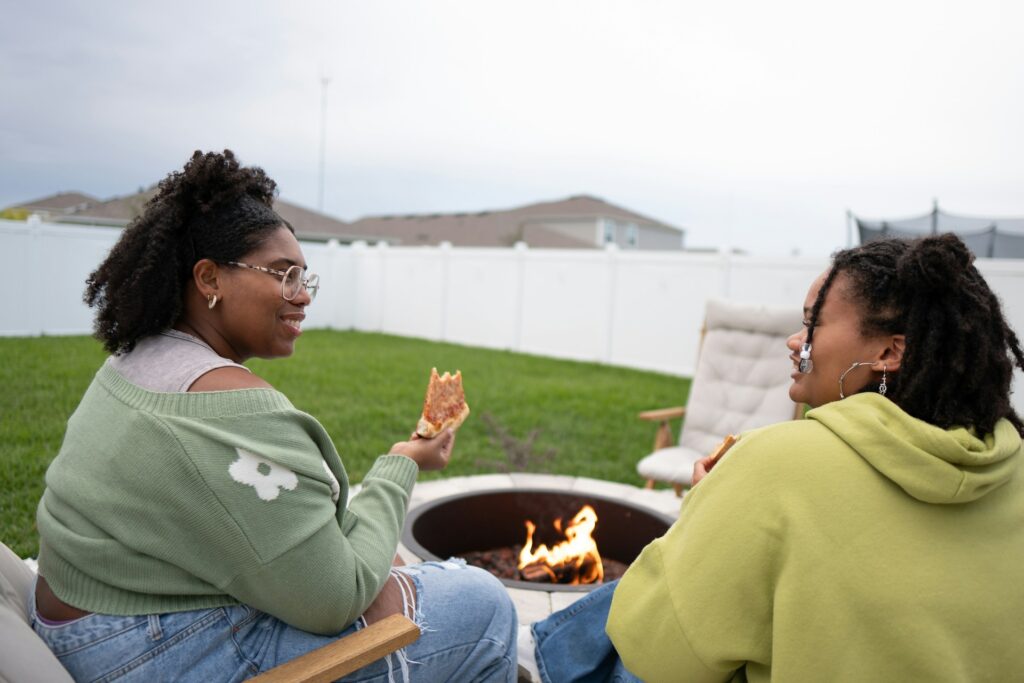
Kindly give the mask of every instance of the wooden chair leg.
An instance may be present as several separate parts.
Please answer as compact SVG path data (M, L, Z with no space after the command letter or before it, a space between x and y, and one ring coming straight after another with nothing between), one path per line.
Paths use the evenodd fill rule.
M668 420L664 420L660 422L655 438L654 445L654 451L671 446L674 442L674 438Z

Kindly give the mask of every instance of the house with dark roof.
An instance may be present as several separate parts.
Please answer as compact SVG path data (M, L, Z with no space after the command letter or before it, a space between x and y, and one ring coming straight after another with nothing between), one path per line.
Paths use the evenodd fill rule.
M436 245L447 242L455 246L480 247L510 247L521 241L534 248L558 248L593 249L615 244L624 249L645 249L678 250L684 247L684 230L591 196L580 195L559 200L535 203L511 209L454 213L371 216L350 223L278 198L273 207L295 230L300 239L318 241L336 240L342 243L364 241L406 246ZM10 218L23 218L35 212L45 221L123 227L141 212L156 190L154 186L133 194L102 200L78 193L63 193L6 208L3 213Z
M445 241L457 246L490 247L509 247L518 242L541 248L599 248L611 243L627 249L683 249L685 232L681 229L591 196L579 195L560 200L535 203L511 209L474 212L373 216L362 218L349 225L354 232L381 236L405 245L436 245Z

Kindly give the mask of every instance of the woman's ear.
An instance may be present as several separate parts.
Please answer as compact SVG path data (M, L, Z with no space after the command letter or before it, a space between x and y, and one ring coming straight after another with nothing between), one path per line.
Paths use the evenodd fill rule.
M201 259L193 266L193 279L198 291L203 298L208 298L212 295L222 296L219 284L219 266L213 261L209 259Z
M891 372L899 371L905 349L906 340L905 335L897 334L890 337L879 358L872 366L872 370L879 371L885 370Z

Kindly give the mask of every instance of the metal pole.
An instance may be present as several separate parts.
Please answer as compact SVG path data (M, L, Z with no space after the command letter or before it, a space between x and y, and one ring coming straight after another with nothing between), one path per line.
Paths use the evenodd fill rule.
M938 230L938 211L939 213L938 203L937 199L933 199L933 205L931 227L931 231L933 235L937 234Z
M321 115L319 169L318 196L317 208L322 213L324 209L324 191L325 169L326 145L327 100L327 89L330 79L325 76L321 76Z

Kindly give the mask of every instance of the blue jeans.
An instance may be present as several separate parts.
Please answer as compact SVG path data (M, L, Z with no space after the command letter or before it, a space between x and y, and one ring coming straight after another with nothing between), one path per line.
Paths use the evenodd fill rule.
M604 629L617 580L594 590L568 607L532 625L538 669L544 683L602 683L608 681L619 683L631 683L641 681L625 668Z
M322 636L298 630L270 615L244 605L218 608L156 615L118 616L95 614L53 627L44 623L32 613L32 626L76 680L103 681L242 681L362 628L361 619L336 636ZM416 620L422 630L418 641L341 679L347 682L380 682L392 680L515 682L517 669L516 654L517 621L515 608L502 584L487 572L453 561L418 564L401 568L402 573L411 578L417 589Z

